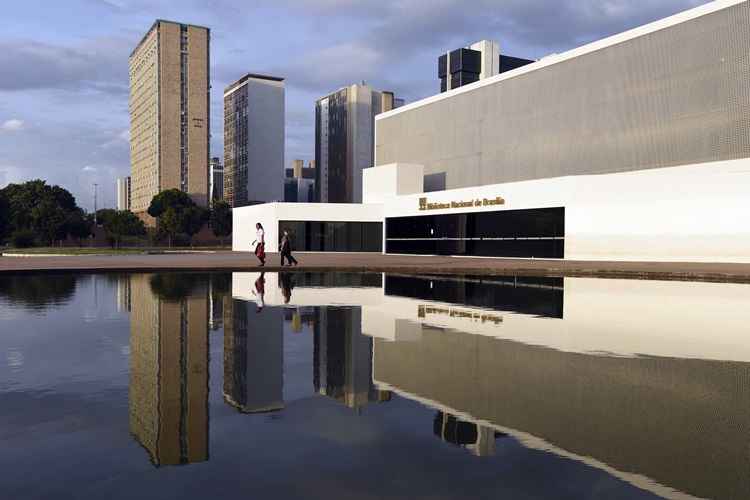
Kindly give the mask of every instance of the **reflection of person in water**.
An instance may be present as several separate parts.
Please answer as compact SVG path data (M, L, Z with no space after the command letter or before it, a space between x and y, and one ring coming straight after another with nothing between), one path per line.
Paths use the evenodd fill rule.
M292 290L294 285L292 275L289 273L279 273L279 285L282 291L282 294L284 298L284 303L287 304L290 302Z
M264 274L266 273L261 273L257 280L255 281L254 286L255 289L251 292L256 296L257 309L256 310L257 313L261 312L264 306L265 283L265 279Z

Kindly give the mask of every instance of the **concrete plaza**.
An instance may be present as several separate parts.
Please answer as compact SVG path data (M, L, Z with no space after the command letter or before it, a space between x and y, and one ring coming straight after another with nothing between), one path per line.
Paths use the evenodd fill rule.
M593 277L746 282L750 284L750 264L659 262L619 262L534 259L474 258L442 256L387 255L364 253L296 253L300 266L293 268L280 268L278 254L268 254L267 265L261 269L254 255L248 252L208 252L119 255L43 256L26 257L8 256L0 257L0 273L57 272L116 272L195 271L250 271L263 269L270 271L287 270L321 272L387 272L417 274L533 275L538 276L589 276Z

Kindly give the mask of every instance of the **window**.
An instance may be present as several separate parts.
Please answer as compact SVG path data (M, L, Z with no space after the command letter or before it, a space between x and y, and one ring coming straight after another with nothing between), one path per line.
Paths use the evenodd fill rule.
M519 257L564 258L564 208L538 209L432 215L392 218L386 219L386 253Z
M288 221L279 221L279 236L285 228L290 231L293 249L299 251L371 252L382 252L382 223L376 222Z

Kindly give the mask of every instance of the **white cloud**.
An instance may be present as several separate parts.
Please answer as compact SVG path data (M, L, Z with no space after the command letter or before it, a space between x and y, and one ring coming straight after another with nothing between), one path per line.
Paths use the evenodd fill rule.
M130 141L130 130L128 129L126 129L119 134L118 137L119 138L129 143Z
M8 185L8 184L22 182L25 178L18 167L11 165L4 164L0 164L0 189L1 189Z
M93 166L87 165L82 168L82 171L87 172L96 172L97 170L97 168Z
M7 132L13 132L22 130L26 124L22 120L16 119L10 119L0 124L0 130Z

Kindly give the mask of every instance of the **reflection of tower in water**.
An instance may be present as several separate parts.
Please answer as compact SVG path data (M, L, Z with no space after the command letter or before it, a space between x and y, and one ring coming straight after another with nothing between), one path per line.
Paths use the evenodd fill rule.
M118 275L116 278L116 308L118 312L131 312L131 276L126 274L124 275Z
M316 392L340 401L350 408L359 409L371 402L390 401L390 391L377 391L372 380L372 338L361 333L361 308L319 307L316 313L317 317L314 326L314 350L313 381Z
M433 430L434 434L449 443L466 448L477 456L492 456L495 452L495 439L498 437L505 437L508 435L496 431L492 428L475 423L463 420L453 415L438 410L434 418L433 425Z
M255 303L226 298L224 314L224 398L227 403L245 413L276 411L284 408L283 393L283 310L279 308L265 308L259 311Z
M197 286L187 296L172 300L161 299L151 292L148 275L134 275L131 279L132 300L130 354L130 378L129 391L130 431L138 442L146 449L155 465L172 465L208 461L208 302L206 286Z

